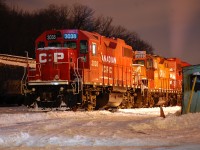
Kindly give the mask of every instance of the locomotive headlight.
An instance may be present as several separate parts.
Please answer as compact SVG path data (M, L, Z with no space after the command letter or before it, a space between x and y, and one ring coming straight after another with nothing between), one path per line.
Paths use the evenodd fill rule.
M64 89L64 87L60 87L60 88L61 93Z
M37 90L34 88L32 88L32 91L35 92Z

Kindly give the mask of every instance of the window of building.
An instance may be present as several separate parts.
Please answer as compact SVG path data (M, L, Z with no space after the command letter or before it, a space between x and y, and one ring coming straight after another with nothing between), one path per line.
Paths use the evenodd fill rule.
M88 52L88 44L86 40L81 40L80 43L80 53L84 54Z
M96 55L97 51L97 47L96 43L92 43L92 55Z
M68 42L64 42L64 47L67 48L76 49L77 47L76 41L66 41Z

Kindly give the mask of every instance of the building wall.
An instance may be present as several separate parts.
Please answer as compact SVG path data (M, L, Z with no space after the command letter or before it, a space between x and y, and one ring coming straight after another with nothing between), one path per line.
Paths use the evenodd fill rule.
M194 74L198 73L196 74L200 73L200 65L195 65L193 66L184 67L183 70L183 89L182 108L182 112L183 114L187 113L188 101L189 103L190 96L192 92L193 78L193 77L197 75ZM196 112L200 112L200 88L199 90L200 84L200 74L198 75L197 76L197 82L196 82L191 101L190 111L188 111L192 113Z

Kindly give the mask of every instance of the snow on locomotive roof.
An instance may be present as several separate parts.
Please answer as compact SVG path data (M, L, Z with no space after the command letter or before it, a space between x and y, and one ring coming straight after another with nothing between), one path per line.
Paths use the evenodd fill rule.
M132 64L132 66L145 66L142 64Z
M67 49L64 47L65 48L61 47L52 47L46 46L48 47L38 48L38 50L46 50L53 49L51 50L60 49Z

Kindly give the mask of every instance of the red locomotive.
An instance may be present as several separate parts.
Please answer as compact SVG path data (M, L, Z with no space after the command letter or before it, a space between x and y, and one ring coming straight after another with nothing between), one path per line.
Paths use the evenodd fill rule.
M119 107L123 108L140 107L147 105L156 104L158 97L164 97L168 98L168 94L172 88L177 92L182 89L178 87L172 87L170 70L167 65L170 64L171 60L166 59L155 56L148 55L144 52L133 52L132 46L127 45L122 39L109 38L102 36L97 33L89 32L81 30L51 30L43 33L37 38L35 44L36 50L36 69L31 69L27 68L27 78L24 90L27 99L26 104L29 106L34 106L36 104L42 107L60 107L63 101L67 107L72 108L82 107L88 110L97 109L104 107ZM178 81L182 79L176 78Z
M37 38L35 43L36 49L36 70L28 70L26 95L28 99L28 105L31 105L36 102L42 106L46 105L59 107L62 101L69 107L73 108L79 105L88 109L99 108L107 105L113 107L119 106L123 99L123 95L127 89L132 88L133 84L132 73L133 73L132 66L132 47L128 46L123 40L107 38L98 34L80 30L53 30L45 32Z

